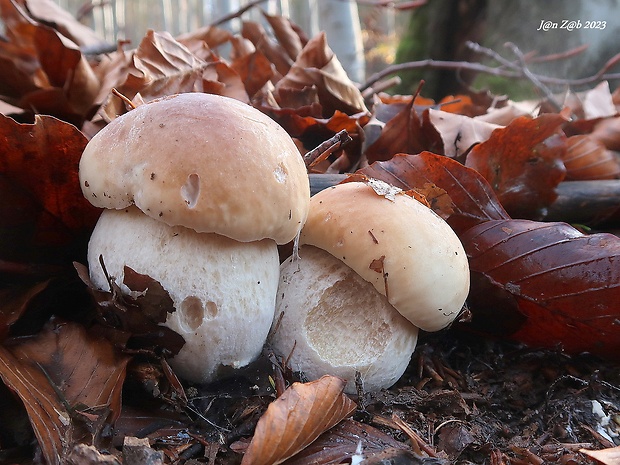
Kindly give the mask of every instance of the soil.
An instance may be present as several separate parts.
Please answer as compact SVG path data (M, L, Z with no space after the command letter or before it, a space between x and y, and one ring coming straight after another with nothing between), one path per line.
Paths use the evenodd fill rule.
M406 464L410 463L519 465L548 463L585 464L596 462L579 451L609 448L620 444L620 370L618 364L604 361L588 355L568 356L560 351L536 350L508 342L490 340L459 332L447 331L443 334L428 336L421 342L406 373L394 387L378 393L361 393L353 397L359 407L353 416L321 437L306 450L284 463L288 465L351 463L360 438L365 436L363 464ZM174 425L158 428L150 423L152 446L165 452L168 462L188 464L213 463L223 465L239 464L257 421L273 397L273 381L278 375L266 357L238 376L216 386L187 389L192 420L190 425L187 417L179 417ZM126 417L120 421L119 438L124 428L135 431L135 418Z

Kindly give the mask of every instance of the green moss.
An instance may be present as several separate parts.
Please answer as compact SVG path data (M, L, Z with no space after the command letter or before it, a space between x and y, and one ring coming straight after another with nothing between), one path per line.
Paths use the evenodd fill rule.
M415 13L411 14L406 33L401 38L396 51L395 62L400 63L423 60L429 58L431 52L429 46L428 35L429 13L428 9L420 8ZM423 94L428 95L429 87L432 74L428 69L421 68L398 73L401 80L401 84L393 89L393 92L399 94L412 94L417 88L421 80L426 81Z
M513 79L487 74L479 74L471 86L478 90L488 90L495 95L505 95L509 98L516 101L539 98L540 96L536 91L533 85L526 79Z

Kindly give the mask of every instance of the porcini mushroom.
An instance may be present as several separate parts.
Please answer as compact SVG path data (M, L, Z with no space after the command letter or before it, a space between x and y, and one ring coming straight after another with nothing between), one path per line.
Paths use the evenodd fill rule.
M275 352L289 363L293 370L302 372L311 380L328 373L347 379L347 392L354 392L356 371L360 375L365 389L371 391L389 387L401 377L409 362L417 342L418 330L437 331L449 325L461 311L469 290L469 266L462 244L449 225L428 207L397 189L372 179L374 187L362 182L350 182L332 187L318 193L311 199L309 216L300 236L300 258L291 257L282 264L274 322L270 343Z
M285 244L296 238L306 218L310 199L308 178L302 158L290 136L274 121L250 105L230 98L200 93L188 93L163 98L140 106L114 120L93 137L84 151L80 164L80 181L84 195L96 206L105 208L89 242L88 259L91 279L95 285L105 289L108 283L98 259L101 255L109 275L114 276L119 285L123 282L125 265L158 281L171 296L176 311L169 314L165 324L183 336L186 344L170 362L179 376L193 382L210 382L228 367L236 368L248 364L260 353L273 319L279 268L277 244Z

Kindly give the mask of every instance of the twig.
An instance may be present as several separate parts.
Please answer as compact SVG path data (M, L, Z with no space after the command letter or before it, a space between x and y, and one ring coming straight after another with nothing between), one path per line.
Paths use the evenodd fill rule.
M566 51L537 57L538 56L534 56L529 59L528 62L533 63L539 63L559 60L573 57L583 52L589 48L589 44L585 44Z
M213 27L218 26L231 20L239 17L245 12L266 1L267 0L253 0L240 8L236 11L226 15L215 21L209 25Z
M546 85L541 82L539 78L530 71L528 67L523 54L519 48L513 42L508 42L504 45L510 49L516 55L520 65L520 69L524 76L534 85L541 90L546 98L556 111L560 111L562 107L555 99L552 92Z
M121 99L122 101L132 109L136 109L136 105L127 97L115 88L112 88L111 93Z
M427 4L427 0L412 0L399 2L395 0L355 0L355 4L374 7L387 8L402 11L411 9L418 8Z
M314 166L325 159L334 152L352 141L352 139L346 130L342 130L315 148L306 153L303 157L306 167L310 168Z
M392 414L392 421L410 438L412 446L417 454L420 455L422 451L426 453L429 457L437 457L437 452L420 437L410 426L399 417L395 414Z
M508 68L518 70L519 68L515 63L508 60L502 56L497 52L489 48L483 46L477 43L471 41L467 41L465 46L476 53L483 54L503 65Z
M389 66L371 76L359 89L363 91L377 82L387 77L400 72L413 69L428 68L475 71L498 76L515 79L522 79L523 75L516 64L509 61L495 53L495 57L501 57L500 61L503 65L494 67L476 63L461 61L451 61L427 59L425 60L402 63ZM608 73L606 72L620 62L620 53L613 57L598 71L593 75L577 79L567 79L544 76L532 73L532 75L542 83L549 85L576 86L580 86L604 80L620 79L620 73Z

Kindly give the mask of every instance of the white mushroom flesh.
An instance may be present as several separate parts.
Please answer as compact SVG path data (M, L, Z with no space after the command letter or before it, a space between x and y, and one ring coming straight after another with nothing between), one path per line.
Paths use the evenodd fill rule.
M97 286L107 291L108 284L98 258L102 256L109 275L114 276L123 291L128 293L129 289L122 284L124 276L123 269L127 266L158 281L172 298L176 311L168 315L165 325L182 335L186 342L178 355L171 360L171 365L180 377L193 382L213 381L227 367L237 368L247 365L260 354L273 319L279 271L279 261L276 243L272 240L243 243L215 234L201 233L179 226L172 227L148 217L134 207L123 210L104 210L90 240L88 258L91 280Z
M342 262L325 251L312 246L303 246L300 250L300 259L290 258L282 264L273 331L270 342L275 352L287 361L293 370L301 371L308 379L317 379L326 373L348 380L346 391L351 393L356 391L355 381L357 372L365 390L372 391L391 386L400 378L407 367L417 342L418 329L397 312L375 288Z

